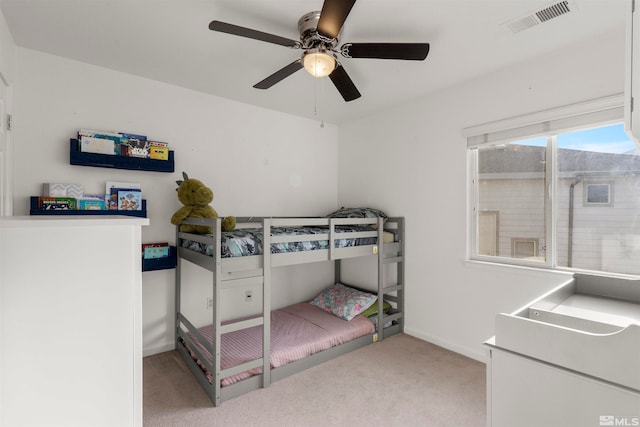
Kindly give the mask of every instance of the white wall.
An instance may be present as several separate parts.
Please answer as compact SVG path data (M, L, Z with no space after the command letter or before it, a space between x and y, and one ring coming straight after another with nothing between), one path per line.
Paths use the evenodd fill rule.
M16 160L14 210L17 215L27 213L28 197L39 193L42 182L81 182L89 192L99 192L105 180L134 180L142 183L152 225L144 230L143 241L174 240L169 218L179 206L173 189L182 169L210 185L217 195L212 205L223 215L318 215L340 205L366 205L385 209L390 215L404 215L407 220L407 332L479 359L485 356L480 342L492 335L495 313L512 310L566 279L559 273L481 265L466 262L466 154L463 127L622 92L624 71L623 33L619 31L581 46L547 55L426 97L410 105L341 126L319 127L319 123L24 49L18 49L15 122ZM80 127L138 132L171 143L176 152L176 174L134 172L72 166L68 165L68 140ZM173 271L145 272L143 279L145 353L160 351L172 345ZM279 307L292 293L300 294L293 281L306 275L297 270L280 273L288 283L275 296Z
M0 71L9 84L13 84L15 76L15 61L16 47L9 29L5 20L4 16L0 11Z
M462 128L623 92L624 88L624 34L623 29L569 49L561 50L430 95L414 103L339 127L339 205L370 205L387 210L390 215L405 215L407 228L406 257L406 332L480 360L484 359L483 341L493 335L494 316L499 312L510 312L564 281L565 275L547 271L482 265L465 261L467 252L467 172L466 141L462 134Z
M13 85L14 81L15 59L15 54L16 48L14 42L2 13L0 11L0 73L9 85ZM0 345L0 408L4 401L3 394L4 380L5 376L3 375L5 360L4 351L1 344ZM0 156L0 161L8 162L0 165L0 186L3 180L2 174L6 173L2 170L8 167L9 157L10 153L6 153ZM4 342L5 335L3 331L2 313L0 312L0 344ZM2 286L0 286L0 311L5 303L4 291ZM10 103L7 107L7 111L12 111L12 107ZM0 201L0 207L4 204ZM0 117L1 121L5 117Z
M212 205L220 215L321 215L337 208L337 126L327 125L323 128L316 122L81 63L26 49L18 48L15 127L16 155L14 211L16 215L28 214L28 197L40 194L42 182L82 183L88 193L104 192L105 180L141 182L151 224L143 230L143 242L160 241L175 242L175 230L169 218L180 206L176 196L176 181L184 170L214 189L215 198ZM69 140L81 128L121 131L146 134L151 138L168 142L175 151L175 173L144 172L74 166L69 165ZM145 355L173 347L174 269L143 273L143 314ZM301 273L296 268L278 273L277 279L284 282L283 287L274 289L274 305L281 306L301 292L289 291ZM206 316L206 296L209 292L210 275L205 275L197 293L196 310L203 309L201 315ZM313 293L332 281L332 271L317 265ZM232 314L247 309L243 293L225 300L225 309ZM67 269L72 274L74 260L70 257ZM104 268L118 268L105 259Z

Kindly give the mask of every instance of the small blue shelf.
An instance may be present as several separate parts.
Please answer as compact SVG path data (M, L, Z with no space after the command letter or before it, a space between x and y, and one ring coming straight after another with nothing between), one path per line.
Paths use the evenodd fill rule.
M101 216L116 215L122 215L146 218L147 212L147 206L145 198L142 201L142 210L131 211L127 210L44 210L38 208L38 196L30 196L30 215L65 215L69 216L78 215Z
M169 151L169 156L168 160L162 160L113 155L82 152L79 148L79 141L76 139L70 139L70 164L73 165L134 170L164 172L174 172L174 151Z
M177 252L175 246L169 246L169 252L167 257L158 258L152 259L142 259L142 271L152 271L168 269L172 269L176 267L177 263Z

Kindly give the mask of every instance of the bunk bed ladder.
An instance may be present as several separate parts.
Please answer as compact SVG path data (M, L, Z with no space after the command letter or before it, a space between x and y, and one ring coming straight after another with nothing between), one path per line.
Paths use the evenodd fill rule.
M262 368L261 383L262 388L268 387L271 383L270 351L271 335L271 225L271 220L263 217L262 222L263 231L262 264L262 273L258 276L237 278L242 281L258 277L257 281L251 281L262 286L262 307L259 317L229 323L222 326L220 315L214 315L214 332L215 338L214 342L217 349L220 349L220 338L223 333L235 331L261 325L262 329L262 358L239 365L231 367L221 371L220 360L220 351L216 352L215 363L216 377L213 402L216 407L220 402L236 396L236 391L231 391L231 387L224 389L228 392L221 396L221 380L231 375L258 367ZM215 287L215 297L214 308L218 314L220 310L220 290L222 286L221 255L216 250ZM218 218L216 232L216 247L221 248L221 220ZM242 390L241 386L235 390Z
M213 271L213 295L212 332L213 339L209 351L213 358L215 374L210 393L210 397L215 406L221 405L221 350L221 303L222 273L222 263L220 251L216 250L214 258L215 265ZM215 224L215 248L221 248L221 219L216 217Z
M375 340L384 340L384 312L383 308L384 304L384 300L386 296L384 291L386 280L384 256L385 255L384 246L384 218L378 218L377 231L378 229L378 250L377 261L378 267L377 282L377 292L378 298L376 304L378 305L377 326L377 332Z
M263 222L263 303L262 309L263 323L263 342L262 355L263 363L262 384L263 388L268 387L271 382L270 349L271 336L271 269L271 219L264 217Z
M380 261L383 265L383 275L388 265L395 264L396 268L396 285L385 286L384 281L384 277L382 277L382 288L381 292L387 300L396 303L396 308L392 313L383 316L382 311L383 301L379 301L379 322L387 322L392 321L399 325L399 332L404 331L404 313L405 309L404 298L404 285L405 281L404 272L405 248L405 226L404 217L393 218L394 223L397 225L396 233L399 246L398 251L395 256L381 257ZM397 295L390 295L395 292Z
M404 331L404 312L405 308L404 299L404 259L405 247L404 238L405 228L404 217L389 218L389 221L394 223L396 228L393 230L397 237L396 240L397 248L387 255L385 252L384 243L380 243L375 250L377 251L377 294L384 296L377 299L378 309L378 325L384 325L389 322L393 322L393 328L387 329L392 334ZM396 267L396 283L389 285L386 283L387 269L394 263ZM341 282L341 264L342 260L336 258L335 267L335 282ZM378 223L378 242L383 242L384 230L384 220L380 217ZM395 303L395 307L390 313L385 314L383 309L385 300L386 301ZM373 340L383 340L386 332L384 327L379 327Z
M378 295L382 295L382 298L378 298L378 314L377 318L378 328L378 334L377 338L380 340L384 339L387 333L395 333L404 331L404 217L399 217L389 219L395 226L396 241L398 245L398 249L386 254L384 248L384 244L380 247L378 259ZM387 270L391 264L396 264L396 283L391 285L387 284ZM388 313L384 313L384 300L395 303L396 307ZM378 237L379 241L383 241L383 219L380 217L378 227L379 233ZM393 322L393 328L385 328L384 325Z

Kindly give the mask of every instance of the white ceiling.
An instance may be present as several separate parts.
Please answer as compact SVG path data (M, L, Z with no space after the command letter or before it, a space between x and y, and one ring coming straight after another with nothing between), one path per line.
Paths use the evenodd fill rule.
M210 31L207 24L214 19L298 40L297 21L305 13L322 8L322 0L0 0L0 6L17 45L251 104L332 123L339 123L359 118L526 59L615 31L624 26L626 9L631 0L571 0L570 6L577 10L516 34L505 28L504 23L517 19L557 2L552 0L358 0L345 23L340 42L428 42L432 49L424 62L341 58L341 62L362 94L360 99L346 103L328 78L316 79L302 70L266 90L253 89L254 84L299 57L300 51L246 38Z

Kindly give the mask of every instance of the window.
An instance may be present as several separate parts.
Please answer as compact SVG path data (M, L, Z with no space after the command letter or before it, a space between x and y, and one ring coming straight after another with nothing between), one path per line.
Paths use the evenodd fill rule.
M569 116L560 113L561 119L548 119L540 123L527 124L523 126L477 133L481 127L467 129L471 187L469 198L470 238L470 259L551 268L588 270L627 274L640 274L640 151L625 133L622 122L622 109L617 106ZM499 128L496 124L484 125Z
M477 221L477 248L485 248L490 245L484 239L493 238L496 242L496 257L523 258L539 257L541 255L534 250L523 253L515 249L520 241L524 247L523 235L529 243L534 238L543 245L545 241L546 177L546 140L538 138L519 142L482 147L477 150L477 208L480 213L491 212L501 219L495 230L488 230L484 227L491 226L486 219ZM545 261L543 255L536 261ZM477 254L487 254L487 251L479 252Z
M532 258L537 256L538 239L514 238L512 240L512 258Z
M610 180L610 182L601 183L595 182L585 182L584 189L584 197L583 195L584 206L612 206L612 193L614 182Z

